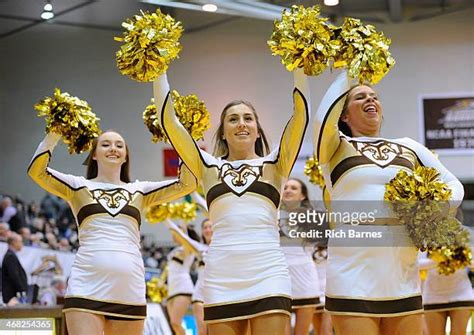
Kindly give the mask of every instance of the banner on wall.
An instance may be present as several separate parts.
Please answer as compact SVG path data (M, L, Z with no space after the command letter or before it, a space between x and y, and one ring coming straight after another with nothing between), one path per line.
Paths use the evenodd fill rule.
M472 93L441 95L426 95L420 96L419 108L420 112L420 134L421 136L420 141L428 148L442 154L474 154L474 92Z
M170 149L166 148L163 150L164 172L164 176L167 177L175 177L178 175L177 170L178 172L179 162L179 157L177 153L174 149Z
M164 173L164 177L177 177L178 175L178 169L180 161L177 153L174 149L170 148L164 148L163 151ZM201 150L206 151L206 150L203 146L199 146Z

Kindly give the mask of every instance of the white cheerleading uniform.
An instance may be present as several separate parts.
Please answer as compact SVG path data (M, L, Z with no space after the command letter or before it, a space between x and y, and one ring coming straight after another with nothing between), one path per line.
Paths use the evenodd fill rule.
M207 245L196 241L190 238L187 234L183 233L175 223L170 220L166 220L165 223L170 230L174 237L182 246L181 250L185 250L189 253L194 254L198 260L198 278L192 292L191 303L202 303L204 302L202 293L203 289L204 273L205 264L203 260L206 254L208 249ZM201 204L203 210L207 211L206 205ZM169 296L174 296L170 291ZM189 267L187 273L189 274Z
M292 309L315 307L320 304L320 297L321 293L319 287L319 280L309 247L304 247L302 241L296 241L285 234L288 219L287 212L280 210L280 230L285 235L281 235L280 241L284 255L288 265L291 282L292 294ZM312 250L312 245L310 249Z
M418 260L421 269L427 270L427 277L423 284L422 296L423 298L423 304L425 312L437 312L461 309L474 309L474 296L471 282L468 276L468 268L456 270L453 274L449 275L439 274L436 268L436 262L427 257L425 253L420 253Z
M191 170L201 182L209 210L209 216L213 226L213 238L205 258L204 287L203 293L204 305L204 318L208 323L244 319L271 313L283 313L289 315L291 311L291 285L286 261L280 247L277 220L277 210L280 200L280 190L284 181L289 175L297 157L308 122L308 104L302 90L307 93L307 85L303 74L297 81L293 95L294 99L294 115L286 127L279 147L267 156L249 160L228 161L224 158L216 158L201 150L178 120L169 99L168 86L164 75L155 84L155 102L161 113L161 122L172 144L185 163L192 165Z
M113 317L133 319L145 319L146 313L144 266L140 250L140 235L139 231L143 209L153 204L172 201L191 192L195 187L195 177L183 169L182 182L177 180L158 182L136 182L119 185L96 182L81 177L60 173L48 167L52 151L57 142L57 135L51 134L40 144L28 169L28 173L34 181L47 191L60 197L67 201L72 210L78 226L80 247L77 252L68 282L65 300L64 311L76 310Z
M323 312L324 310L325 299L326 283L326 279L327 257L327 250L323 250L322 252L315 252L314 262L318 277L319 286L321 294L320 297L320 304L316 308L315 313Z
M196 303L204 303L204 297L203 293L204 289L204 282L205 264L204 259L207 252L207 251L203 253L203 259L200 260L199 261L197 273L198 274L198 278L195 285L195 289L191 299L193 304Z
M194 291L194 286L190 274L190 269L195 259L194 255L185 251L183 247L176 247L168 255L168 295L167 300L170 300L178 296L187 296L191 297Z
M333 212L371 212L375 220L371 224L363 224L356 226L339 221L332 222L344 238L330 238L328 248L327 282L325 308L333 314L384 317L398 316L421 312L423 308L418 277L417 252L404 226L398 224L396 214L392 212L389 203L384 202L385 185L401 170L410 172L418 165L436 168L440 173L440 177L452 191L451 207L456 208L462 200L464 191L462 185L439 161L427 148L408 138L393 139L362 137L348 137L339 132L338 123L349 87L345 72L333 83L323 99L316 115L314 134L316 155L323 171L327 194L330 198L330 207ZM363 232L380 232L382 246L357 245L357 239L350 238L352 231Z

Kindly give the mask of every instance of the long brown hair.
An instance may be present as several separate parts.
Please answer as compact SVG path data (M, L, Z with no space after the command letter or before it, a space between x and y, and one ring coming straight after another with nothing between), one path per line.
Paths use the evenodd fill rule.
M261 157L265 156L270 153L270 147L268 141L259 121L258 116L255 109L251 103L247 101L241 100L234 100L226 105L223 110L220 117L220 123L218 128L214 136L214 148L213 155L216 157L227 157L229 154L229 150L227 142L223 137L224 135L224 121L227 111L232 107L243 104L249 108L253 113L257 123L258 135L259 133L260 137L256 139L255 146L255 153Z
M94 155L98 144L98 140L100 136L104 134L109 132L113 132L120 135L117 131L111 129L101 133L101 135L93 140L92 147L86 159L83 164L87 166L86 175L86 179L92 179L97 177L98 173L98 166L97 161L93 159L93 155ZM130 158L128 145L125 142L126 153L125 162L122 164L120 174L120 179L122 182L129 183L130 181Z
M297 178L289 178L288 181L293 180L299 183L301 188L301 192L304 197L304 198L301 202L301 203L300 207L307 208L312 208L309 198L309 194L307 186L303 181Z

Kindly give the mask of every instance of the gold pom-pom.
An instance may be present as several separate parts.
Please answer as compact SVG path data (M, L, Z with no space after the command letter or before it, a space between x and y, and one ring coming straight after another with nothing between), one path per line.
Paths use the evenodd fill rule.
M177 116L180 121L196 141L202 139L206 130L210 129L210 115L203 101L199 100L197 96L193 94L184 96L181 96L175 89L171 92L174 107Z
M436 169L418 166L411 174L401 169L397 174L390 182L385 185L386 189L384 199L389 202L402 223L406 224L407 230L415 245L422 250L444 246L462 246L469 242L469 234L454 217L448 217L449 206L448 201L451 196L451 191L446 184L439 179L439 173Z
M169 204L158 204L160 205L155 205L150 207L146 213L146 217L147 221L153 224L153 223L157 223L165 221L166 219L170 217Z
M324 187L324 180L321 167L316 157L312 157L308 158L305 165L304 170L305 175L309 178L310 182L322 188Z
M121 25L127 30L123 33L123 37L115 37L115 41L124 42L120 49L116 54L117 67L123 75L126 75L139 82L148 82L152 81L162 74L166 72L171 61L177 58L182 47L179 41L183 31L181 23L170 16L164 14L158 9L155 13L151 13L141 11L141 15L134 15L133 19L128 19Z
M147 295L153 303L161 303L168 295L168 288L166 284L168 273L168 267L167 265L158 279L158 277L154 277L146 283L147 291Z
M168 203L151 206L148 210L146 214L146 218L148 222L153 223L157 223L162 222L169 218L170 219L180 219L187 222L191 221L196 219L197 213L197 205L193 202L182 202L180 203Z
M145 124L148 129L152 134L152 140L154 143L162 141L165 142L169 142L169 141L162 127L161 127L158 119L160 116L154 103L154 99L152 98L150 103L145 109L143 113L143 119Z
M61 93L61 89L55 88L53 97L46 97L36 104L34 106L38 116L46 118L46 133L56 133L61 136L63 140L68 146L69 153L81 153L90 149L93 141L101 133L98 121L100 120L91 110L91 108L87 102L71 95L66 92Z
M180 219L187 222L191 221L195 219L196 219L197 213L197 205L194 203L184 202L180 202L182 203L174 203L170 204L170 214L171 212L170 218L175 219Z
M438 273L445 275L449 275L460 269L462 269L470 265L472 260L472 255L470 247L458 247L456 248L443 247L439 248L433 249L428 250L428 256L436 262L437 262L437 267Z
M338 44L334 37L334 31L335 27L326 23L328 19L319 17L320 11L318 6L307 8L300 6L293 5L289 11L283 10L281 21L275 20L273 32L271 38L268 42L273 55L281 56L281 61L288 71L292 71L299 67L303 67L306 75L316 76L323 72L326 68L330 59L334 56L338 48Z
M384 77L395 63L395 61L388 50L391 40L384 36L383 32L377 32L374 26L370 25L362 25L360 20L352 18L346 18L338 34L337 40L340 46L340 50L334 58L333 68L338 68L347 67L349 76L358 79L360 83L369 82L374 85Z
M206 130L210 129L210 115L203 101L199 100L197 96L193 94L184 96L180 96L177 91L173 90L172 93L173 103L176 114L181 123L196 141L202 139ZM160 126L158 118L160 117L153 99L151 99L151 104L147 106L143 114L143 118L146 126L152 134L152 141L155 142L161 141L170 142L161 126Z

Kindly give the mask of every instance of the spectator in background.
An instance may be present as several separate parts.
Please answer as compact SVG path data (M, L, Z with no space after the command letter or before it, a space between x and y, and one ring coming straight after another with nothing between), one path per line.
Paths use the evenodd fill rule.
M8 238L10 237L11 233L9 226L9 224L5 222L1 222L0 220L0 242L7 242Z
M23 240L23 244L26 246L31 246L32 241L31 240L31 232L29 228L27 227L21 227L18 232L22 238Z
M4 257L2 264L2 295L4 303L10 306L16 305L19 301L16 297L19 292L20 296L22 293L27 291L27 275L16 254L18 252L22 249L23 245L22 237L16 233L12 233L8 240L8 249Z
M20 215L17 209L13 204L11 197L6 196L1 199L0 204L0 221L8 223L11 231L17 232L24 224L21 219Z
M38 217L33 219L31 229L33 233L35 233L39 232L44 233L45 229L46 218L44 216L40 216Z
M58 249L58 250L68 252L72 251L71 250L71 246L68 239L66 238L62 238L59 240Z
M57 305L59 300L64 297L66 289L66 283L65 278L61 275L55 275L51 283L51 286L41 291L39 300L41 305L52 306Z
M54 219L56 220L61 209L61 204L58 197L55 196L48 193L47 192L45 196L42 200L40 205L41 211L42 212L46 215L47 219Z
M33 201L28 206L26 216L26 220L28 224L29 225L33 225L34 220L38 218L40 214L40 210L38 205L37 203Z
M69 220L69 217L65 215L61 216L63 217L60 217L57 223L57 227L59 232L59 236L62 237L66 237L68 236L66 235L71 233L67 231L70 227L70 223L74 221Z
M31 238L31 246L33 247L46 248L50 247L45 243L43 241L44 237L43 233L39 232L35 232L37 233L32 234L30 240Z
M57 242L56 236L53 232L49 232L45 234L45 238L50 248L54 250L57 250L59 247L58 240Z

